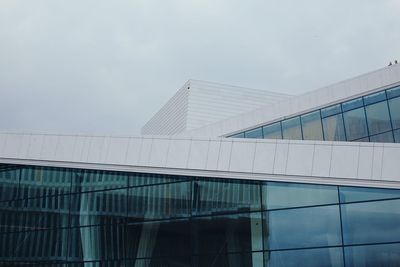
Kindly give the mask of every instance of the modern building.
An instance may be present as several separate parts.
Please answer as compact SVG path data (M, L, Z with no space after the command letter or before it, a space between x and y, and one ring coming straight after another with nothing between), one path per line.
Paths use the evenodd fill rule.
M400 112L400 65L394 65L298 96L290 96L191 80L143 127L142 136L126 137L13 133L0 133L0 266L92 267L193 266L254 266L347 266L400 266L400 143Z

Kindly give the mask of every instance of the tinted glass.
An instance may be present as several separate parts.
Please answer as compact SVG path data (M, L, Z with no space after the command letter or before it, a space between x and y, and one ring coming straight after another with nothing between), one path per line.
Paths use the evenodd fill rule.
M376 93L366 96L364 96L364 104L367 105L379 102L385 100L386 100L386 95L385 91L381 91L381 92Z
M211 180L207 181L197 181L193 182L193 199L194 203L193 210L193 214L201 214L218 213L230 211L242 211L259 210L261 205L260 200L260 188L258 183L255 183L243 181L222 182L219 180Z
M118 172L114 172L93 170L80 170L73 173L72 182L72 190L75 192L82 192L100 190L113 189L127 187L128 183L128 174Z
M339 187L340 197L340 202L343 203L352 202L365 201L376 200L396 198L400 198L400 190L390 189L369 188L355 187Z
M343 121L343 117L342 114L337 114L339 115L332 116L325 118L322 120L324 132L324 136L325 140L330 141L344 141L346 140Z
M262 130L261 126L260 128L258 128L251 130L245 132L245 138L263 138Z
M342 103L342 108L343 112L358 108L363 106L363 102L362 98L358 98L344 103Z
M356 246L345 247L345 252L346 266L350 267L381 266L396 267L400 265L400 244L384 244L380 245Z
M294 118L282 121L282 129L283 139L301 140L302 139L301 126L300 121L300 117L296 117Z
M400 208L399 210L400 200L389 200L385 201L381 201L350 204L343 204L341 209L342 213L343 232L344 242L346 244L360 244L367 243L390 242L400 242ZM390 232L386 230L390 228Z
M240 133L230 136L232 138L244 138L245 136L244 132L243 132L241 133Z
M286 183L275 183L271 182L263 186L263 194L264 208L271 209L276 209L294 207L309 206L316 205L331 204L338 203L338 194L337 187L333 186L313 185L302 184Z
M177 183L172 183L157 185L152 185L140 187L134 187L129 189L128 202L128 215L130 220L140 219L142 218L147 219L164 218L185 217L189 216L190 212L189 208L190 202L190 182L181 182Z
M344 113L344 120L347 139L348 141L354 140L368 136L366 120L364 110L364 108L360 108L358 109L352 110Z
M34 167L26 167L21 170L20 184L20 188L19 193L21 198L33 197L37 197L49 195L62 194L69 193L71 189L71 172L66 169L56 168Z
M400 129L398 130L394 130L393 132L395 140L396 143L400 143Z
M269 253L265 253L265 266L268 267L300 267L298 266L317 267L323 266L330 267L336 267L343 266L343 259L342 248L324 248L320 249L312 249L298 250L278 251L274 251Z
M396 86L398 87L395 87L391 89L387 90L387 94L388 98L392 98L400 96L400 86Z
M282 135L280 122L279 122L266 126L263 127L264 138L267 139L282 139Z
M372 135L384 132L391 130L391 125L388 107L386 101L382 102L366 106L366 111L369 133L371 135Z
M303 135L303 139L306 140L323 140L322 127L321 122L320 111L316 111L311 113L301 116L302 129Z
M336 105L321 109L321 114L322 118L324 118L330 116L335 115L342 112L340 103Z
M292 209L272 211L265 213L264 221L265 247L271 249L279 249L300 248L324 246L333 246L341 244L340 218L339 209L337 205L331 206Z
M400 128L400 97L396 97L398 98L391 99L388 101L389 105L392 122L393 129L395 129Z
M239 252L262 250L262 227L261 214L259 213L227 215L208 217L195 217L192 219L195 254L214 253Z
M388 132L376 135L370 137L370 142L378 142L393 143L394 141L392 130Z
M0 201L12 200L17 198L18 194L19 180L21 167L20 166L12 165L0 165Z
M219 267L241 266L252 267L259 267L263 266L263 255L262 251L257 253L241 253L221 254L203 255L194 257L194 264L187 266L202 267L208 267L212 266Z

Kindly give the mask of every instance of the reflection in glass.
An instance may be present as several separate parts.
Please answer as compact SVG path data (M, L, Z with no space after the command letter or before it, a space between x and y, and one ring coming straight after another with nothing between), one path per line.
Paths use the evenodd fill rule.
M344 244L360 244L367 243L390 242L400 242L400 208L399 210L400 200L388 200L386 201L381 201L350 204L343 204L341 209L342 213L343 232Z
M400 190L392 189L369 188L357 187L347 187L339 186L340 198L340 202L343 203L363 201L377 200L386 199L396 198L400 198Z
M49 195L64 194L70 192L71 182L71 170L60 168L34 167L30 167L22 168L21 172L20 183L20 188L19 193L21 198L35 197L39 197Z
M366 111L369 133L371 135L372 135L384 132L391 130L391 125L388 108L386 100L382 102L371 105L365 107Z
M74 192L83 192L99 190L104 190L111 189L122 188L127 186L127 180L128 174L121 172L116 172L97 170L80 170L73 174L72 184Z
M341 243L339 212L339 208L336 206L330 206L292 209L272 211L265 213L264 221L265 247L269 249L277 249L300 248L324 246L335 246Z
M269 125L263 127L264 138L267 139L282 139L282 134L280 122L279 122Z
M263 267L263 252L257 252L255 253L244 253L220 254L202 255L194 257L194 267L208 267L212 266L219 267Z
M363 106L363 100L360 96L360 98L354 99L344 103L342 103L342 108L343 112L358 108Z
M362 138L368 136L366 120L364 110L364 108L360 108L358 109L352 110L344 113L344 120L347 139L348 140L350 141Z
M342 248L323 248L319 249L292 250L282 251L276 251L265 253L265 267L296 267L300 266L315 267L319 267L323 266L330 267L336 267L343 266L343 257Z
M193 210L194 214L204 214L226 212L231 211L247 211L260 209L260 190L258 182L250 182L241 180L231 181L222 181L218 179L213 180L197 181L193 182L193 197L194 205Z
M296 117L286 120L282 121L282 129L283 139L300 140L302 140L302 135L300 121L300 117Z
M379 142L388 143L392 143L394 142L393 135L392 131L390 131L385 133L374 135L375 136L370 136L370 142Z
M262 230L261 213L251 213L249 214L244 214L224 215L209 217L198 217L192 218L193 236L195 254L214 253L240 252L251 251L257 251L262 250Z
M383 244L381 245L353 246L345 247L345 259L346 267L350 267L381 266L395 267L399 266L400 262L400 244Z
M387 94L388 98L394 98L400 96L400 86L398 86L393 88L392 88L388 90L387 89Z
M190 206L190 182L179 182L175 183L172 183L129 188L128 203L128 216L130 220L139 219L137 220L148 219L163 218L184 217L189 216L190 212L189 208Z
M378 102L386 100L386 92L384 91L380 91L382 92L379 92L365 96L364 97L364 104L367 105L373 104Z
M251 130L245 132L245 138L263 138L262 128L261 127Z
M126 235L127 235L126 244L127 257L131 259L139 258L160 257L170 257L180 255L191 255L191 237L189 220L167 220L163 221L159 221L139 223L128 223Z
M396 143L400 143L400 129L396 130L393 131L394 138Z
M265 213L264 220L265 247L269 249L279 249L300 248L324 246L335 246L341 244L341 237L339 209L337 205L332 206L316 207L270 211Z
M396 97L398 98L391 99L388 101L392 123L393 129L397 129L400 128L400 97Z
M269 209L276 209L294 207L309 206L316 205L333 204L338 203L338 195L336 186L312 185L305 184L285 183L270 182L266 185L263 185L263 202L264 208Z
M304 115L301 116L302 129L303 137L304 140L323 140L322 127L321 122L320 111L316 111L311 113Z
M229 137L233 138L245 138L245 136L244 132L240 133L239 133Z
M321 109L321 114L322 118L324 118L330 116L335 115L342 112L341 106L342 105L338 104L336 105Z
M17 198L18 196L19 177L21 167L20 167L16 165L12 165L4 164L5 165L0 165L0 201L13 200Z
M330 141L344 141L346 140L343 121L343 117L342 114L337 114L339 115L332 116L325 118L322 120L324 132L324 136L325 140Z
M71 226L99 225L102 224L111 224L118 223L126 217L127 213L127 189L115 189L117 190L99 191L71 195L71 209L70 213L71 217Z

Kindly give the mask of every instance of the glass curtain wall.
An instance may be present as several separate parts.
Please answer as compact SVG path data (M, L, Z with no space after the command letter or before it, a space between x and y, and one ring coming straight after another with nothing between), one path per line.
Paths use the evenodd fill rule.
M350 141L400 143L400 85L393 88L361 97L348 101L298 116L246 131L230 136L236 138L255 138L276 139L309 140L344 141Z
M234 267L253 266L400 266L400 191L396 190L241 180L90 170L9 165L0 165L0 266L83 266L135 267L150 266L230 266Z

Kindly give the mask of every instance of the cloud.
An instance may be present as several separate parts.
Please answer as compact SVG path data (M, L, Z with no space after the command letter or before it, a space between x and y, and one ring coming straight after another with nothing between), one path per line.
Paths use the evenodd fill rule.
M281 1L196 0L190 1L173 0L167 1L144 0L96 1L57 1L43 0L27 2L20 0L3 0L0 4L0 109L1 130L71 132L102 134L138 134L141 126L190 78L209 80L231 84L296 94L381 67L400 55L399 47L400 35L397 27L400 23L398 0L374 1L335 1L331 0Z

